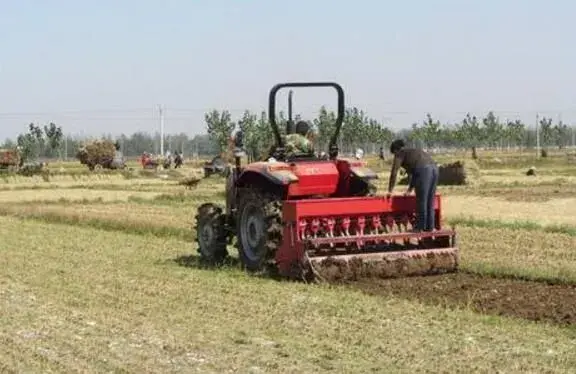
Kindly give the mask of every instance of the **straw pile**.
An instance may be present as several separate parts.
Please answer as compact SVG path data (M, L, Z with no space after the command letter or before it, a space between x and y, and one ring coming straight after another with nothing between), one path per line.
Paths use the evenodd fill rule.
M533 166L531 167L527 170L525 174L527 175L525 176L536 176L536 168Z
M75 157L80 160L81 163L88 166L90 170L93 170L98 164L104 168L110 168L115 155L116 149L115 143L109 140L103 139L101 140L95 140L84 143L79 149Z
M480 177L480 170L477 163L473 161L467 161L465 162L457 161L453 163L443 164L439 165L439 176L438 185L470 185L475 183ZM408 181L408 177L406 176L399 181L399 184L407 185Z
M0 149L0 168L4 168L17 167L20 163L20 155L17 149Z
M467 172L462 162L456 160L456 162L439 166L439 178L438 185L467 185Z

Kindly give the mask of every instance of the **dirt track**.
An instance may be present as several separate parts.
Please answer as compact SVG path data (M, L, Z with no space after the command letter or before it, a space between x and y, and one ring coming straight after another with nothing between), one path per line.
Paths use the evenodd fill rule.
M544 321L557 324L572 325L576 324L576 285L550 285L546 283L493 278L461 273L435 276L431 277L415 277L399 279L381 280L369 282L353 282L351 285L371 295L384 296L392 295L433 304L447 306L468 306L481 313L517 317L535 321Z

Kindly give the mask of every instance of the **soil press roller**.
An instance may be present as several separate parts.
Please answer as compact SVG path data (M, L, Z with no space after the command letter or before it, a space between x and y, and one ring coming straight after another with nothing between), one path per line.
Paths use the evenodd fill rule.
M438 274L457 271L459 255L455 242L456 236L454 230L441 229L441 197L435 196L436 231L430 232L414 232L416 209L415 196L377 196L372 182L378 177L363 161L339 158L337 142L345 112L344 92L339 84L331 82L297 82L276 84L269 93L269 121L274 133L275 143L267 160L241 166L242 134L238 133L235 138L236 164L228 175L226 186L226 207L221 207L213 203L206 203L198 208L196 223L198 251L202 260L212 264L220 263L228 256L227 247L235 236L239 258L244 268L250 271L273 269L282 276L301 279L320 278L328 280L353 280L362 277L376 277L383 278ZM323 157L314 153L286 154L284 141L275 119L276 95L280 89L290 87L333 87L338 95L338 110L334 132L329 143L328 155ZM287 133L293 132L292 110L292 94L289 94Z

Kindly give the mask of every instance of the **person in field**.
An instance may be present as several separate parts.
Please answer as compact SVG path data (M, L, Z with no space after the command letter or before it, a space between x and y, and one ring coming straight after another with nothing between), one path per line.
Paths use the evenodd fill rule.
M295 133L290 134L286 135L285 140L285 149L287 154L312 154L314 150L312 143L309 138L311 131L310 125L305 121L299 121L296 125Z
M409 185L405 195L411 194L414 189L415 191L417 208L417 224L414 231L435 231L434 198L436 192L438 181L438 167L430 155L422 149L416 148L406 148L403 140L398 139L393 141L390 147L390 153L394 155L393 163L390 175L388 193L388 197L390 197L396 183L397 174L400 167L406 170L409 180Z

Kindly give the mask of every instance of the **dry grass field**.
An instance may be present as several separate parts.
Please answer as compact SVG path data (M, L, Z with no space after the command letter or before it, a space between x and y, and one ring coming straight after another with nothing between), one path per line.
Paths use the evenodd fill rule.
M129 373L321 373L470 372L491 373L570 373L576 368L576 234L576 166L560 155L537 161L522 154L481 155L478 179L470 186L442 187L445 223L458 229L462 260L461 272L453 275L337 285L285 282L246 274L233 264L221 269L204 269L198 266L192 223L197 206L210 200L223 203L224 181L216 176L204 180L191 191L178 184L179 175L201 175L192 165L164 176L151 173L87 173L75 164L54 165L55 175L44 177L4 176L0 181L0 372L22 373L124 372ZM388 166L372 162L381 175L380 188L386 186ZM525 170L536 163L538 176L524 176Z

